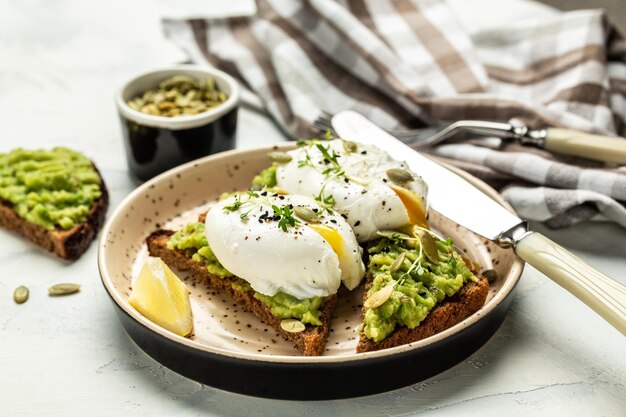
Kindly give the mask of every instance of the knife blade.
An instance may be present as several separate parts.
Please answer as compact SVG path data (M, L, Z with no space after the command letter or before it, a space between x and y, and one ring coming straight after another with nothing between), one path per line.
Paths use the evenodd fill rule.
M343 111L332 117L332 126L339 136L345 139L367 145L375 146L387 152L392 158L405 161L410 168L425 180L429 188L428 201L430 207L455 222L482 236L503 246L512 246L518 256L539 270L589 306L623 334L626 335L626 287L593 268L573 254L539 233L528 230L527 223L510 212L459 176L401 142L358 113L351 111Z

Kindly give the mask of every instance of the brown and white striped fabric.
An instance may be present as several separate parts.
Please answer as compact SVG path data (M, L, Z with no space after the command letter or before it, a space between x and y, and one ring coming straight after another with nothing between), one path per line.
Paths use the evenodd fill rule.
M533 127L562 126L603 134L626 135L626 40L610 25L602 12L594 10L565 13L547 19L503 23L502 27L470 34L460 25L446 3L440 0L258 0L255 16L183 20L164 19L165 35L188 53L193 62L215 66L237 77L245 87L261 98L267 111L291 138L308 137L316 133L311 124L323 111L334 113L347 109L356 110L383 127L396 128L443 124L462 119L505 121L517 118ZM525 219L545 221L551 227L560 227L586 220L611 220L626 227L626 175L619 168L593 167L590 163L487 139L439 146L429 150L495 185Z

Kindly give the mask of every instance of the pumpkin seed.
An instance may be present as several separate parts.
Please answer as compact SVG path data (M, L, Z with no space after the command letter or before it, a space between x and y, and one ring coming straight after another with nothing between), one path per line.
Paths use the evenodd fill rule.
M425 232L420 234L420 241L423 250L427 258L433 263L439 263L439 256L437 246L435 241L429 233Z
M292 333L298 333L304 331L306 327L301 321L294 319L285 319L280 322L280 324L281 328L286 331Z
M411 297L404 295L403 294L400 298L400 302L403 303L407 303L411 301Z
M486 277L489 283L491 283L497 280L499 276L497 272L495 270L491 269L490 269L482 272L482 275Z
M160 103L159 103L157 107L160 109L158 110L170 110L174 108L176 108L176 104L172 102L168 101L164 101Z
M386 238L391 239L395 239L408 240L413 239L408 235L397 231L389 230L383 230L377 232L377 235Z
M288 191L283 188L279 187L273 187L272 189L275 194L280 195L287 195L289 194Z
M466 265L472 272L476 272L479 271L479 265L477 264L471 259L465 256L461 255L461 257ZM460 252L460 248L456 248L457 252L461 253Z
M386 171L388 177L393 181L402 183L412 181L414 180L412 173L405 169L401 168L392 168Z
M291 161L293 159L292 156L285 152L277 151L273 151L268 153L268 158L274 162L281 163L287 163Z
M405 257L405 252L401 252L400 254L394 261L391 265L389 271L392 272L396 272L402 265L404 261Z
M183 75L177 75L163 81L159 85L159 87L164 90L168 90L181 85L190 84L194 85L198 83L195 79L189 76Z
M48 290L49 296L60 296L72 294L80 291L80 284L68 283L62 283L51 286Z
M15 289L13 296L14 300L17 304L21 304L27 301L29 297L29 291L27 287L23 286L20 286Z
M299 206L295 206L293 210L296 215L303 220L310 223L319 223L320 221L318 213L317 213L308 207Z
M386 302L390 297L393 291L394 286L395 282L386 286L372 294L364 303L364 307L369 308L376 308L380 306Z
M343 143L343 148L347 153L351 153L356 152L358 147L356 143L349 141L344 140Z
M156 89L147 91L127 102L128 106L137 111L152 115L167 117L175 117L185 115L194 115L211 109L221 104L227 100L227 95L218 90L215 80L211 77L204 80L198 80L185 75L177 75L161 82Z

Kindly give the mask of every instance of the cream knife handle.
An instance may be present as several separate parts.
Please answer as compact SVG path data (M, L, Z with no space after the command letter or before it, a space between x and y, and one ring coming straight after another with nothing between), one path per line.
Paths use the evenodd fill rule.
M539 233L532 232L522 238L516 245L516 254L536 268L590 307L624 335L626 335L626 287L598 271L573 254Z
M544 148L552 152L576 156L606 162L611 162L621 164L626 164L626 139L622 138L590 134L574 130L559 128L547 128L546 133Z

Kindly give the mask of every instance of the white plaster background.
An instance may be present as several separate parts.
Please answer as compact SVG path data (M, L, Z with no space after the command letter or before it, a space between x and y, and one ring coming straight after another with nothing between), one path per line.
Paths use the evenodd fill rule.
M0 416L276 416L344 416L413 415L426 410L432 416L626 416L626 339L582 304L529 266L522 276L509 315L495 336L468 360L439 375L410 387L365 398L305 403L259 399L220 391L194 382L165 369L138 349L123 331L98 276L95 245L75 264L66 264L43 253L16 237L3 232L0 236ZM182 54L162 38L159 19L166 16L232 13L252 9L249 1L147 0L94 2L81 0L0 0L0 152L19 146L28 147L71 146L91 156L101 169L110 190L112 209L137 185L128 177L113 95L122 82L138 71L185 60ZM537 228L614 278L626 283L626 232L614 225L583 225L559 232ZM450 2L470 30L505 20L553 12L543 6L520 0L454 2ZM273 124L262 115L245 110L240 112L239 147L283 140ZM64 280L83 284L81 294L64 298L48 298L46 288ZM11 301L14 288L22 284L29 287L32 295L26 304L18 306Z

